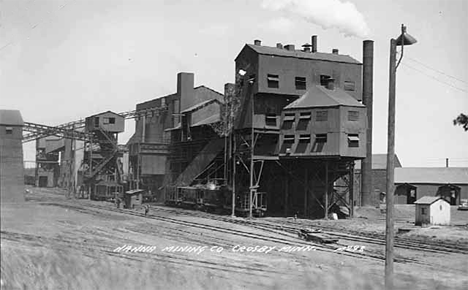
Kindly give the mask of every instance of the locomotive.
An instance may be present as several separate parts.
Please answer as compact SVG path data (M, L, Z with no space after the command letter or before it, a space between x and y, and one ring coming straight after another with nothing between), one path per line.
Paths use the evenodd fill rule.
M213 182L209 182L205 184L199 184L192 186L166 187L165 204L171 206L201 210L221 214L227 214L232 212L232 190L229 186L223 185L219 185ZM241 194L236 194L236 208L235 206L236 215L243 216L247 216L249 213L249 192L244 192ZM265 216L266 208L266 193L262 192L257 192L253 202L253 215L261 217Z

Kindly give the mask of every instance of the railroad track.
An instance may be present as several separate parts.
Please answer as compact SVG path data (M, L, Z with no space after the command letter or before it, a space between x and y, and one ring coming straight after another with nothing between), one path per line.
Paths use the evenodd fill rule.
M63 206L80 211L84 209L94 208L100 211L104 210L114 212L135 216L148 218L170 223L189 227L196 228L234 235L253 239L261 241L265 241L284 244L289 246L296 247L313 246L317 251L332 252L337 254L349 256L357 258L370 259L382 261L386 259L383 255L373 251L366 251L359 253L344 251L336 251L340 248L348 245L342 244L319 244L297 240L297 230L283 228L281 232L288 232L294 235L287 238L275 237L263 234L253 234L249 232L230 229L225 227L204 224L172 218L159 214L152 213L145 216L144 213L125 209L119 209L112 206L94 204L91 202L75 202L73 203L45 203L48 205ZM254 224L244 220L233 220L229 218L214 215L207 217L192 211L198 217L202 218L234 223L240 225L253 227L265 231L271 232L276 229L263 225ZM418 263L418 260L401 257L397 257L394 262L403 263ZM193 216L186 211L183 211L178 214ZM160 212L159 207L156 212ZM171 210L162 210L166 212Z
M284 222L280 224L264 221L260 219L251 220L239 219L234 219L230 217L191 210L177 208L158 206L150 206L155 210L159 212L166 212L178 215L186 215L215 220L248 226L263 230L272 230L296 234L304 226L299 226L290 222ZM456 244L425 241L417 241L396 237L394 245L400 248L430 252L439 253L453 253L468 254L468 247L464 247ZM321 225L313 225L313 227L320 229L327 234L344 240L379 245L385 245L385 238L383 235L349 231L348 229L338 234L334 228ZM98 205L91 202L86 202L86 206L140 216L144 216L144 214L127 210L119 209L109 206ZM186 223L183 225L190 225L190 222L173 219L159 215L150 214L148 217L159 219L171 222L182 223ZM322 245L323 247L334 251L339 247L333 247ZM219 227L214 227L219 231L227 231L227 229ZM251 238L255 235L247 233L243 234ZM194 227L204 227L198 224ZM287 242L283 238L282 243ZM82 203L85 201L75 200ZM343 244L338 244L338 246L343 246ZM205 228L210 226L203 225Z
M178 209L158 207L158 211L164 211L179 214L186 214L203 218L208 218L221 221L252 226L260 229L264 228L282 231L292 233L297 233L302 227L295 224L291 226L291 222L288 222L280 224L275 224L257 219L253 220L235 219L228 217L188 210L182 210ZM396 237L395 238L394 246L401 248L422 251L437 253L451 253L468 254L468 248L454 243L422 241L417 241ZM378 245L385 245L385 236L377 234L357 233L350 231L345 231L345 233L337 233L335 228L319 225L313 225L313 227L323 230L327 234L342 239L352 241Z

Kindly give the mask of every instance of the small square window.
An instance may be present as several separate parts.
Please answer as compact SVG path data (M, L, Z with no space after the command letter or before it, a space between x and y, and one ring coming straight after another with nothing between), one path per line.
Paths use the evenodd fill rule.
M111 117L113 118L109 118L109 124L115 124L115 118Z
M355 82L353 81L345 81L344 84L344 90L347 91L355 91Z
M327 121L328 119L328 111L317 111L316 116L316 121Z
M306 78L304 77L296 77L295 80L295 85L297 90L306 90Z
M320 75L320 82L321 86L327 86L328 82L328 81L331 77L332 76L324 75Z
M357 134L348 134L348 147L359 147L359 135Z
M421 210L421 214L424 215L426 214L426 208L422 207Z
M357 111L348 111L348 121L358 121L359 119L359 112Z
M95 127L99 127L99 117L95 117L94 120L94 125Z
M265 115L265 122L266 126L276 126L277 124L277 118L276 114L269 114Z
M9 135L13 134L13 127L6 127L5 130L6 130L6 134Z
M279 88L279 77L278 75L268 74L267 77L268 87L271 88Z

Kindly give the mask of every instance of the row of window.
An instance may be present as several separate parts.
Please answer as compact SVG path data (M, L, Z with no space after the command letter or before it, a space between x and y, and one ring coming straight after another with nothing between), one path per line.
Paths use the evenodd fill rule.
M347 134L348 143L348 147L359 147L359 135L357 134ZM315 143L327 143L327 134L315 134ZM300 135L299 136L299 143L310 143L311 141L311 135L306 134L302 134ZM296 137L295 139L295 135L285 135L283 141L284 139L284 143L295 143Z
M267 74L267 84L269 88L279 88L279 75L273 74ZM295 84L296 90L306 90L307 88L307 82L306 77L301 77L297 76L296 78L295 76ZM355 82L353 81L345 81L344 84L344 90L347 91L355 91ZM321 75L320 78L320 83L322 86L326 86L328 81L331 77L332 76L325 75Z
M315 122L321 122L328 121L328 111L317 111L315 117ZM287 113L289 114L285 114L283 121L285 123L291 123L291 124L285 124L284 128L292 127L292 124L296 119L296 114ZM265 122L267 126L276 126L277 116L274 114L266 114L265 117ZM301 112L299 116L299 122L312 120L312 112ZM359 121L359 111L348 111L348 121Z
M115 124L115 122L116 118L114 117L103 117L103 123L104 125L111 124ZM95 127L99 127L99 117L95 117L94 120L94 125Z

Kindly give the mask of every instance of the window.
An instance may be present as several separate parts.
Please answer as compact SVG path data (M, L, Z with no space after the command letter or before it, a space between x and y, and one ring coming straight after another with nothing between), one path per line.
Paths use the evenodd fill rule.
M359 119L359 112L357 111L348 111L348 121L358 121Z
M315 141L312 148L312 152L322 152L324 146L327 141L327 134L316 134L315 137Z
M311 112L301 112L299 117L299 121L297 126L297 130L306 130L311 119Z
M94 120L94 127L99 127L99 117L95 117Z
M348 134L348 147L359 147L359 135L357 134Z
M305 153L307 148L310 143L311 137L310 135L302 135L302 133L299 137L299 144L298 144L295 152L298 153Z
M6 132L4 132L8 135L14 134L13 133L13 128L11 127L7 127L5 128Z
M317 122L322 121L327 121L328 119L328 111L317 111L316 116L316 120Z
M277 124L277 118L276 114L269 114L265 115L265 122L266 126L276 126Z
M295 120L295 114L285 114L285 116L283 120L283 124L282 129L286 129L287 130L292 129L293 124Z
M328 81L331 77L332 76L325 75L321 75L320 78L320 85L323 86L327 86Z
M278 75L268 74L267 77L268 87L271 88L279 88L279 77Z
M355 82L353 81L345 81L344 84L344 90L347 91L355 91Z
M422 207L421 210L421 214L424 215L426 214L426 208Z
M300 120L310 120L311 118L311 112L301 112L300 115Z
M295 139L295 136L293 135L285 135L284 138L284 142L287 143L294 143Z
M296 77L295 80L295 85L297 90L305 90L306 88L306 78L304 77Z
M108 124L115 124L115 118L111 117L104 117L103 120L103 124L107 125Z

